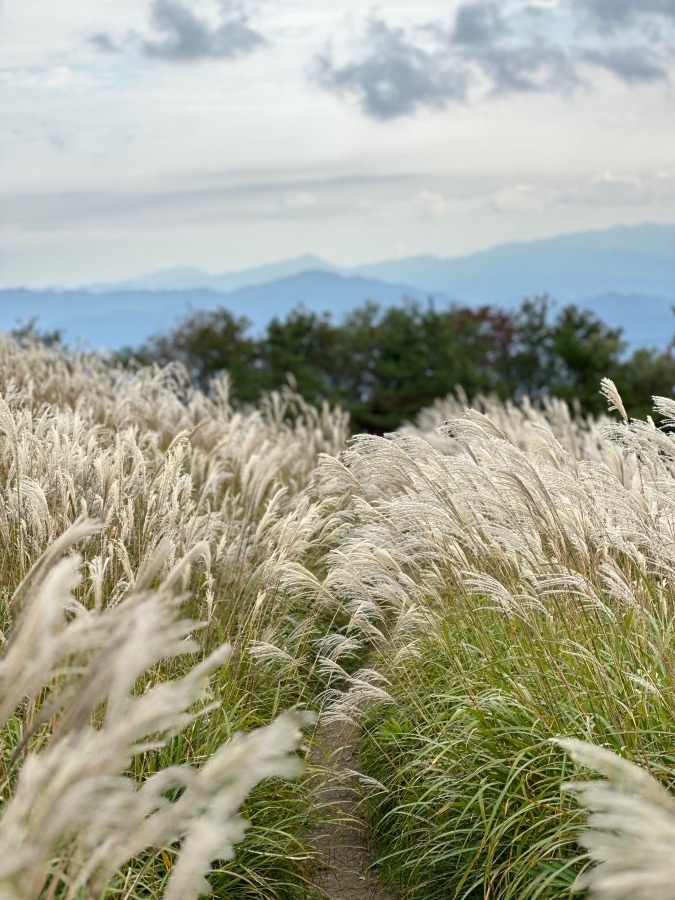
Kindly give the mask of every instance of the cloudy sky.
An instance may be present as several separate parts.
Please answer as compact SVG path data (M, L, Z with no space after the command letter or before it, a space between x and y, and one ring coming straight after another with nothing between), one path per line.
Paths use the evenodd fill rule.
M675 221L675 0L384 0L369 7L357 0L0 0L0 284L75 284L121 278L172 265L198 265L218 272L312 252L344 265L417 254L458 255L501 242L624 223Z

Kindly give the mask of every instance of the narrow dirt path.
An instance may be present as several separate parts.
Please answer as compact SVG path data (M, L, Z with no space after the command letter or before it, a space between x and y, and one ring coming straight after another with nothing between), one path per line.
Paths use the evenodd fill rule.
M336 816L341 821L327 827L317 836L316 843L323 855L325 867L318 870L314 879L316 885L331 900L394 900L393 896L379 887L375 874L368 870L372 858L366 844L364 827L358 816L357 787L355 776L344 775L345 771L357 769L357 763L353 750L357 728L344 724L332 724L319 728L316 736L318 744L330 759L331 776L327 781L321 797L322 802L334 808ZM321 751L317 749L314 761L320 762L319 755Z

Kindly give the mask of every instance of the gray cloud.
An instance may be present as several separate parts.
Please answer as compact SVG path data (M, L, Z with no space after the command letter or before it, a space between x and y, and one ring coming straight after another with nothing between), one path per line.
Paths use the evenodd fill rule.
M107 33L95 34L90 42L99 49L106 52L121 52L129 46L139 51L147 57L174 62L187 62L208 59L235 59L248 54L266 42L264 37L250 26L246 11L226 0L220 3L220 20L216 26L199 17L181 0L153 0L150 20L156 34L150 38L130 32L122 42Z
M89 43L100 51L111 53L119 52L121 48L117 41L108 33L101 32L90 36L89 39Z
M409 41L403 29L391 27L379 19L371 19L368 26L369 51L364 57L340 66L336 64L330 49L315 60L314 77L321 86L338 93L356 95L366 113L374 118L384 120L416 112L421 107L444 108L450 100L461 101L466 99L469 84L468 75L463 66L437 48L429 49Z
M562 90L580 83L571 54L563 48L544 40L534 42L528 39L517 39L518 20L508 20L505 14L505 5L494 0L472 0L461 5L457 11L453 31L444 34L447 51L455 54L491 83L493 93L500 94L558 89Z
M660 59L660 55L648 47L642 46L631 46L629 47L617 47L606 49L588 49L583 51L582 57L584 61L590 64L607 70L628 84L645 83L667 80L668 76L668 67L666 62Z
M500 94L546 91L564 92L579 85L581 80L574 59L570 53L559 46L543 43L517 47L505 47L491 44L475 56L475 61L491 80L493 93Z
M509 31L503 15L503 7L492 0L485 2L464 3L457 11L453 35L454 41L460 44L471 45L477 45L488 44Z
M652 17L675 21L675 0L573 0L572 7L594 25L602 30L607 29L614 31L628 27Z
M503 96L507 94L548 91L564 94L586 84L592 68L606 70L628 85L668 80L668 69L675 55L668 39L657 28L669 17L675 22L675 0L593 0L572 0L571 10L578 24L593 25L587 43L560 40L560 11L553 7L522 6L518 10L492 0L469 0L460 5L451 28L437 22L408 30L371 18L361 41L362 50L351 59L337 63L332 47L316 59L312 77L321 87L338 94L356 97L366 115L382 120L411 115L423 108L442 109L452 102L464 102L477 95ZM597 45L603 22L606 40Z
M465 102L475 84L487 84L491 93L500 94L549 90L566 90L578 83L575 64L569 54L561 48L546 42L520 44L507 40L509 28L498 5L490 0L460 6L453 30L448 31L439 25L428 25L415 33L391 26L379 19L370 19L365 36L366 50L359 58L337 65L332 49L321 55L315 61L313 76L320 86L339 94L356 96L367 115L382 120L413 114L422 108L442 109L452 102Z

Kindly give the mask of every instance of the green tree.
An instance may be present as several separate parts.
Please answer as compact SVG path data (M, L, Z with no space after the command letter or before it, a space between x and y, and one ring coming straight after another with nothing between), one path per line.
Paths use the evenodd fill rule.
M582 310L575 306L566 306L560 312L554 324L552 339L552 346L557 372L550 391L568 402L578 401L585 412L597 413L605 410L606 404L599 392L599 383L604 376L619 382L622 371L622 357L626 347L621 328L611 328L590 311Z
M515 319L515 339L502 367L502 373L507 392L517 396L527 395L536 398L548 393L555 375L550 318L551 301L546 294L524 299Z
M247 334L251 323L244 317L237 317L222 307L215 311L201 311L187 315L174 329L167 333L155 335L132 356L141 362L155 361L163 365L173 361L179 361L185 366L196 385L207 391L212 376L227 369L233 381L234 394L239 400L252 401L259 396L261 385L259 344ZM130 357L129 352L125 350L125 356Z
M308 402L319 404L324 401L335 402L340 396L340 365L343 354L339 345L340 330L332 324L330 314L319 314L299 308L290 312L283 320L276 316L269 324L259 346L261 381L267 389L278 388L291 374L299 392Z
M663 351L652 348L637 348L626 362L622 376L617 381L628 415L634 418L643 418L652 413L652 397L657 396L675 396L675 357L672 343Z
M14 329L8 333L19 345L25 347L33 343L40 343L47 347L54 349L63 347L63 329L46 330L39 327L37 317L34 316L29 318L26 322L18 322Z
M604 402L597 390L602 377L609 377L618 382L624 370L622 361L625 345L620 328L611 328L591 311L568 305L562 308L555 317L551 316L553 305L547 295L524 300L517 316L513 351L505 364L504 371L509 390L516 397L527 394L534 398L550 394L579 405L584 412L596 413L604 410Z
M356 365L351 393L351 410L356 425L363 429L378 432L393 430L439 396L445 396L461 383L469 394L495 389L499 381L497 367L512 337L512 322L508 314L499 313L487 307L477 310L455 307L439 311L431 301L425 305L409 300L401 306L382 310L372 303L365 306L344 321L345 343L352 349Z

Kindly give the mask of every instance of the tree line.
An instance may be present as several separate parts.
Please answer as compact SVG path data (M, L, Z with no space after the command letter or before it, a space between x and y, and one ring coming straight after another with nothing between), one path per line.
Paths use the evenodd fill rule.
M275 316L260 335L253 335L250 321L225 309L190 313L172 329L152 337L140 347L126 348L117 355L122 364L182 362L197 385L207 391L214 375L226 369L231 375L235 403L254 402L263 391L279 389L291 375L299 393L312 404L338 403L350 412L354 430L385 433L414 418L418 411L461 385L469 397L484 393L517 401L526 394L535 400L547 394L563 398L584 413L603 412L606 403L598 391L601 377L609 377L618 385L630 416L642 419L651 412L653 394L669 395L675 391L675 359L673 342L663 350L641 347L628 353L622 329L609 326L589 310L570 305L557 309L547 296L525 299L517 310L507 311L486 305L477 309L459 306L441 307L412 301L384 308L368 301L336 323L331 315L297 308L283 318ZM40 331L33 320L11 332L19 343L37 339L51 346L63 343L60 331Z
M557 310L547 296L525 299L515 312L489 306L437 308L433 303L407 301L398 306L383 308L369 301L337 322L330 315L297 308L284 317L274 317L261 335L252 335L250 321L225 309L190 314L170 331L151 337L142 347L125 349L119 356L125 362L183 362L196 384L207 391L211 377L225 369L231 374L234 400L244 403L255 400L262 391L279 388L291 375L301 395L312 404L339 403L350 412L355 430L382 433L393 430L431 403L461 385L469 397L485 392L517 400L526 394L535 400L549 393L575 405L583 413L598 413L606 408L598 390L601 377L612 377L622 393L630 416L643 417L651 411L651 395L671 393L675 386L675 359L672 349L639 348L628 355L622 329L610 327L592 312L569 304Z
M548 393L574 404L583 414L604 411L605 402L598 392L602 376L616 381L631 416L643 417L651 411L651 395L672 393L675 385L675 362L672 345L665 349L639 348L628 355L622 329L610 327L592 312L570 304L557 309L547 296L525 299L515 312L489 306L437 308L434 304L409 301L387 309L368 301L336 323L330 314L297 308L284 317L274 317L259 336L252 334L250 321L223 308L213 311L192 313L170 331L153 336L142 347L125 349L119 356L124 362L183 362L197 385L207 391L211 377L225 369L231 374L234 400L243 403L255 400L262 391L279 388L291 375L301 395L312 404L339 403L351 413L354 430L382 433L395 429L433 401L461 385L469 397L485 392L517 400L527 394L535 400Z

